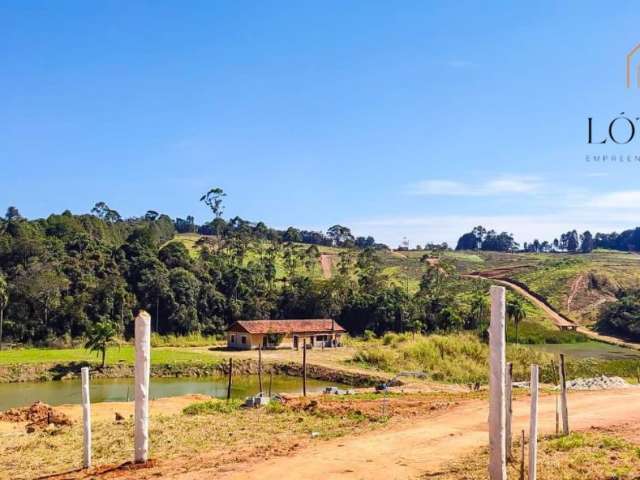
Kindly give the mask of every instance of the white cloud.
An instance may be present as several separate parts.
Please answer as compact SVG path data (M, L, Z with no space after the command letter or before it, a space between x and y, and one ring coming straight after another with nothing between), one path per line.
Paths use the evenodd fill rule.
M527 176L504 176L495 179L479 183L466 183L448 180L423 180L410 185L407 192L414 195L471 196L491 196L509 194L535 193L541 190L543 185L539 177Z
M640 191L620 191L616 192L612 192L596 196L589 201L587 205L591 207L604 208L610 208L614 209L619 208L625 209L636 208L640 208Z
M512 233L518 242L530 241L535 238L551 241L562 233L574 229L580 232L587 230L593 232L612 232L634 227L638 225L638 218L634 213L627 211L617 212L611 211L603 215L602 210L590 209L569 209L552 213L529 214L481 215L423 215L399 217L384 217L348 222L356 235L368 234L373 235L376 240L396 247L404 236L408 237L412 245L445 241L454 248L459 236L471 230L475 225L482 225L487 228Z

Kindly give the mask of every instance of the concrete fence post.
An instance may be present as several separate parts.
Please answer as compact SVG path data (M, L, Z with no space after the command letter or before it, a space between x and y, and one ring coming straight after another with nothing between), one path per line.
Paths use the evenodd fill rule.
M91 465L92 459L92 443L91 420L91 416L89 374L89 367L81 367L82 398L83 426L83 467L88 469Z
M489 428L489 448L490 452L489 465L489 480L506 480L507 476L506 468L505 387L505 288L501 286L491 286L490 290L491 300L491 321L489 330L490 348L490 365L489 388L490 393Z
M505 394L506 402L505 408L506 418L506 455L509 462L513 461L512 442L512 394L513 372L513 363L507 363L505 385L506 390Z
M530 386L531 396L530 419L529 448L529 480L536 480L537 472L537 442L538 428L537 423L538 395L539 365L531 365L531 377Z
M149 388L150 366L150 331L151 319L148 312L141 310L135 320L135 370L134 374L135 390L134 431L134 459L135 463L143 463L148 460L149 446L149 437L148 433L149 421Z

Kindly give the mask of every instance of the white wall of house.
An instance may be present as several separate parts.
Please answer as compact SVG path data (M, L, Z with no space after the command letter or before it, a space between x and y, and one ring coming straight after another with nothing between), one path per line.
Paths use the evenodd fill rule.
M278 346L268 345L264 348L301 348L303 343L303 339L306 338L307 345L309 345L313 348L333 347L332 339L335 338L337 346L341 346L341 334L330 333L324 334L298 334L288 335L283 338ZM244 332L227 332L227 342L228 348L244 350L257 349L260 345L264 346L263 339L265 335L261 334L251 334Z

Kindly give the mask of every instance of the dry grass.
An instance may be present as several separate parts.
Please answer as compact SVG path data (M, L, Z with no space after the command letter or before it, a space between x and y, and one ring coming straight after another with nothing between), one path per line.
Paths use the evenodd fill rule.
M340 402L340 408L334 409L300 408L300 404L266 409L186 408L191 413L202 410L202 414L188 414L155 416L150 423L151 457L165 461L181 457L190 458L206 452L206 461L215 465L231 464L250 458L259 458L286 454L311 440L311 432L319 440L364 431L385 424L390 410L384 418L380 407L380 414L363 414L358 405L361 399L355 398ZM77 423L73 426L53 431L28 434L21 431L4 434L0 449L0 479L29 479L48 474L64 472L81 467L82 443L82 427ZM93 423L93 453L94 465L120 464L131 459L133 450L133 422L131 418L119 423L104 420ZM224 401L212 400L222 405Z
M595 430L584 433L573 433L569 436L560 438L548 437L540 440L538 449L537 476L538 480L585 480L597 479L628 480L640 478L640 446L627 439L636 437L626 428L619 429ZM427 474L423 478L442 480L478 480L487 478L488 450L484 448L450 466L446 471ZM515 446L517 460L508 465L508 478L519 478L520 458L520 445L518 441ZM528 444L525 458L528 462ZM527 463L525 463L525 479L526 475Z

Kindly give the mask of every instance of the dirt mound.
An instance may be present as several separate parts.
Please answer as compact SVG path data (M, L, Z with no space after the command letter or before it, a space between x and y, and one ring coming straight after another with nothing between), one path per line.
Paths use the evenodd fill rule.
M402 418L421 416L438 411L445 410L457 403L444 399L427 399L416 396L394 396L384 397L381 393L379 398L373 399L352 399L347 396L339 399L332 397L322 396L311 399L303 398L293 398L285 400L286 405L295 411L303 411L321 414L329 414L345 416L352 415L365 416L373 420L382 417L398 416Z
M67 415L54 409L54 408L44 403L38 401L28 407L17 408L13 408L0 413L0 421L15 422L28 422L26 431L31 432L37 429L45 429L51 425L58 427L61 426L70 426L72 422Z

